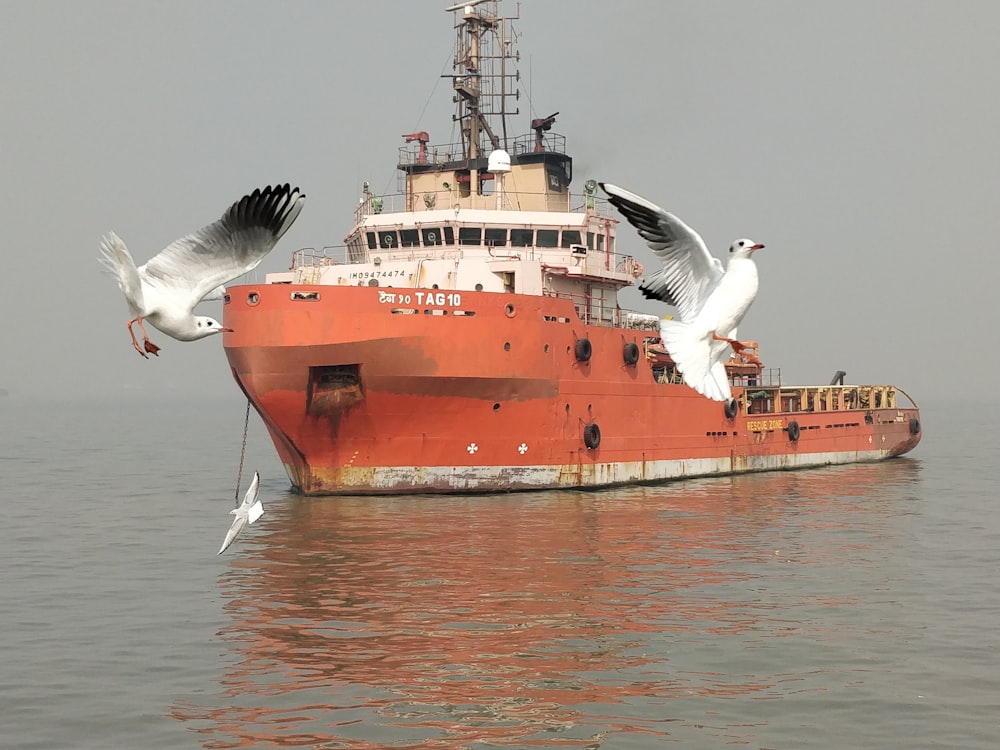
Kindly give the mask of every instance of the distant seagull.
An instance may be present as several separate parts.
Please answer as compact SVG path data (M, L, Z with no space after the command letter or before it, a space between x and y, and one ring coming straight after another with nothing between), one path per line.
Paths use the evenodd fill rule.
M679 320L661 320L661 338L686 383L700 393L713 400L730 402L732 395L723 360L728 344L738 353L747 346L736 339L737 327L754 300L758 289L757 268L750 254L765 246L748 239L739 239L731 245L728 265L725 271L719 260L710 255L701 236L678 218L645 199L613 185L601 183L611 202L623 214L662 261L663 267L650 276L639 288L647 298L661 300L677 308ZM760 364L755 356L747 355L747 360Z
M263 513L263 504L258 500L259 486L259 475L256 471L253 479L240 506L230 511L235 517L220 549L217 555L221 555L236 539L249 524L253 524Z
M134 349L147 360L147 352L158 356L160 348L149 340L143 325L144 318L165 334L182 341L192 341L228 330L211 317L193 315L193 308L204 299L221 298L226 283L255 268L297 218L303 206L305 195L287 184L256 190L231 206L218 221L175 241L142 266L136 267L129 251L121 239L112 231L103 238L101 262L115 278L127 301L133 318L127 322ZM145 345L140 347L132 328L137 322Z

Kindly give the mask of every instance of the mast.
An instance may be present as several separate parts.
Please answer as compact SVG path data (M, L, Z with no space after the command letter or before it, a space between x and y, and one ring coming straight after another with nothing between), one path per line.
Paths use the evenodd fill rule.
M514 15L500 15L500 0L470 0L445 9L453 14L454 44L453 71L441 77L452 79L454 111L452 119L461 134L451 143L429 145L429 134L424 130L403 135L406 145L399 149L400 188L405 194L406 211L432 210L436 207L483 208L503 178L489 168L489 154L506 151L517 189L504 191L506 204L518 210L569 211L572 159L566 154L564 137L551 131L557 113L530 122L535 134L518 134L508 129L507 117L519 115L519 55L513 21L519 19L519 8Z
M519 57L510 38L506 38L509 31L508 21L518 16L506 18L499 15L499 0L472 0L445 9L455 14L456 48L452 78L457 108L454 118L459 123L462 136L463 156L471 162L483 157L490 151L501 148L508 149L506 116L519 113L516 107L512 113L508 109L508 98L518 99L519 93L514 86L507 85L520 79L519 72L512 66L513 72L508 72L508 60L515 64ZM503 140L498 137L491 121L498 118Z

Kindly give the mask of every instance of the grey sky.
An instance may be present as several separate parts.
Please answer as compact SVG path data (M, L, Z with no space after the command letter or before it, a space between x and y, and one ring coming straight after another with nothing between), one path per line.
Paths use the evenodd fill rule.
M1000 279L997 240L1000 109L1000 4L993 2L618 2L523 0L519 25L525 91L513 132L528 132L527 118L559 111L557 126L575 160L574 191L592 176L643 194L689 222L720 258L736 237L748 236L768 245L757 257L762 286L740 336L760 340L765 364L782 367L785 382L827 382L837 368L848 370L850 382L893 382L921 401L950 396L998 399L995 288ZM438 76L449 69L453 36L445 2L4 2L0 27L0 198L4 271L0 297L0 385L15 395L114 395L121 391L235 393L219 337L186 345L156 334L163 356L145 362L130 348L125 301L95 260L102 233L117 230L140 263L178 236L216 219L232 201L259 184L290 181L309 195L303 215L259 270L283 270L298 247L342 244L364 179L378 192L396 192L395 158L401 134L423 128L436 143L452 140L450 89ZM625 228L620 247L650 266L652 254ZM627 291L622 306L662 311ZM201 306L206 314L222 314L216 303Z

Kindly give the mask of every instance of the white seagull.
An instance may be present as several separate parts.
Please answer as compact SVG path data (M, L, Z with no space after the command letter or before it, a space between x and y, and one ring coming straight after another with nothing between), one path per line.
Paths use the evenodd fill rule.
M230 511L235 517L220 549L217 555L221 555L236 539L249 524L253 524L263 513L263 504L258 500L259 486L259 475L256 471L253 479L240 506Z
M182 341L192 341L229 330L212 318L193 314L194 307L203 300L221 298L226 283L255 268L297 218L303 206L305 195L286 184L257 190L232 205L219 220L193 233L176 240L138 269L124 243L113 231L103 237L100 261L116 280L126 298L132 317L127 324L134 348L145 358L151 353L157 356L160 347L150 341L142 323L147 320L163 333ZM132 328L137 322L145 345L140 347Z
M611 202L624 215L663 263L663 267L645 280L640 289L647 298L661 300L677 308L679 320L661 320L661 336L664 345L688 385L710 399L729 402L733 397L722 359L729 345L738 353L747 346L736 339L738 326L754 300L758 289L757 269L751 254L765 246L748 239L737 239L730 247L730 258L725 271L720 261L709 253L703 239L680 219L641 197L616 186L601 183ZM757 357L747 354L748 361L759 364Z

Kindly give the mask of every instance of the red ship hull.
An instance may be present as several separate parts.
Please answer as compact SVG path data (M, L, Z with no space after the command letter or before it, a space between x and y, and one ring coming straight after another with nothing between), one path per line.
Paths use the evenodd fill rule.
M908 452L920 441L919 413L915 407L897 408L892 387L837 386L802 388L752 386L733 388L740 409L729 419L722 403L707 400L685 385L658 383L653 369L659 361L645 331L583 324L570 301L546 296L363 287L265 284L230 288L224 310L225 348L234 376L263 419L294 488L308 495L476 492L567 487L598 487L690 477L879 460ZM576 344L586 338L593 355L580 362ZM627 345L635 343L642 354L634 364L628 363Z

